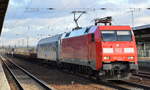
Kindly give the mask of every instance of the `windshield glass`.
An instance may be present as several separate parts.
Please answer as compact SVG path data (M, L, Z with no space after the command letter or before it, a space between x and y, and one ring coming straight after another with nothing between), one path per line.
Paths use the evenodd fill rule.
M116 41L115 31L102 31L103 42L104 41Z
M131 31L126 31L128 30L124 31L116 30L114 31L101 31L102 35L103 42L104 41L131 41L132 39Z

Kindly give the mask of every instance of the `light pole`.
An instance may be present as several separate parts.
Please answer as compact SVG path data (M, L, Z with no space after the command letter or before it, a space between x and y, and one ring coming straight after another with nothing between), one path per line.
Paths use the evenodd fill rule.
M27 32L27 50L29 46L29 39L28 32L30 28L28 25Z

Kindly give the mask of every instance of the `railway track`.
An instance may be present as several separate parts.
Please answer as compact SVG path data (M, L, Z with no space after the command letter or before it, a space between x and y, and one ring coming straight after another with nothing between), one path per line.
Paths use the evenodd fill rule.
M54 90L54 88L50 87L44 82L40 80L31 74L30 73L19 66L7 59L7 60L1 56L0 56L4 65L7 69L13 78L17 86L18 89L19 87L19 90Z
M97 81L93 78L90 79L90 80L98 84L105 85L105 86L113 88L119 90L150 90L150 86L147 86L145 85L132 82L125 81L121 80L115 81ZM87 77L85 77L81 75L77 75L83 78L89 79L87 75Z
M97 81L95 77L90 77L87 75L82 74L78 73L68 72L67 70L63 70L62 72L73 75L75 75L82 78L87 79L93 82L94 83L104 85L104 86L112 88L116 90L129 90L127 89L126 88L115 85L109 82L101 81ZM92 87L98 87L95 85L89 85Z
M108 82L104 81L94 81L96 80L92 78L91 80L90 78L90 81L94 82L93 83L88 85L88 87L92 88L94 89L86 89L89 90L100 90L103 86L107 88L109 87L109 88L114 89L117 90L115 89L120 90L132 90L130 89L138 90L136 89L141 90L150 90L150 87L135 83L131 82L123 81L106 81ZM88 79L89 81L89 77L88 76L84 76L81 74L71 73L65 70L63 70L64 73L71 74L71 75L87 79ZM50 69L51 68L53 68L49 66L51 65L46 65L46 67L44 63L44 65L40 63L39 64L39 65ZM68 90L70 89L65 89Z
M150 73L146 72L139 71L136 75L135 72L133 75L145 78L150 79Z
M118 80L112 81L97 81L95 77L91 78L90 79L88 75L84 75L79 73L68 72L67 70L63 70L64 73L66 73L78 76L89 80L89 79L93 82L99 84L109 87L114 88L116 90L116 89L119 90L150 90L150 86L147 86L145 85L132 82L131 82L120 80L116 81ZM98 86L92 85L89 86L96 87Z
M109 81L113 84L119 86L123 88L126 88L128 90L150 90L150 86L145 86L147 85L140 84L133 82L132 82L121 80L117 81Z
M34 66L33 62L31 63L28 62L28 64L26 63L26 65L23 65L24 62L24 60L19 60L19 61L23 61L23 63L19 63L17 62L17 59L10 59L11 58L5 57L5 58L12 60L13 62L17 63L17 65L18 65L31 72L30 73L34 74L34 75L37 76L34 74L35 72L34 71L38 70L36 69L38 65L38 68L41 68L41 70L40 69L38 73L36 72L38 74L37 77L39 78L40 77L40 79L44 80L45 82L47 82L48 84L51 84L52 87L54 87L57 90L58 89L58 90L114 90L114 88L106 87L107 86L99 85L99 84L91 83L91 82L89 82L89 80L86 79L86 80L80 77L76 77L75 75L70 75L62 72L62 71L61 74L55 74L55 76L53 76L54 73L57 73L54 71L56 69L52 67L49 67L49 68L47 67L48 65L46 65L44 64L44 65L43 64L41 65L41 63L36 63ZM53 69L53 74L51 73L51 77L49 77L50 74L48 72L47 73L44 73L42 74L43 71L42 72L40 72L41 70L44 70L45 71L43 68L45 68L48 69L49 71L51 71L51 69ZM33 66L34 68L33 67L34 71L32 70L31 69L29 70L30 66ZM63 78L63 80L61 80L61 76L60 75L62 75L62 76L65 75L65 78ZM70 77L66 77L66 75ZM52 77L52 79L48 79ZM60 72L58 69L57 72L59 71ZM59 76L59 77L56 77L56 76ZM49 78L46 77L48 76ZM28 67L27 69L26 67ZM45 74L47 75L45 76ZM45 80L45 78L47 79ZM74 80L73 78L75 78ZM79 80L80 82L78 82ZM23 66L26 66L26 67ZM42 65L42 68L41 68ZM30 64L32 64L30 65ZM48 75L47 74L48 73ZM39 75L41 75L39 76ZM70 79L72 79L70 80ZM59 78L60 77L60 78ZM55 79L56 78L56 79ZM70 82L71 81L71 82Z

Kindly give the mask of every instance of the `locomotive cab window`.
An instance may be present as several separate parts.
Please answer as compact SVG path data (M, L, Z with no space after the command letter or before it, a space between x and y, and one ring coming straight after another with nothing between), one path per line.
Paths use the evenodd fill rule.
M132 40L132 36L130 31L117 31L117 38L118 40L116 41L131 41Z
M102 31L101 34L102 32L102 37L103 41L116 41L116 38L115 31Z
M114 30L112 31L101 31L103 41L132 41L132 36L131 31L127 30L119 31L121 30Z

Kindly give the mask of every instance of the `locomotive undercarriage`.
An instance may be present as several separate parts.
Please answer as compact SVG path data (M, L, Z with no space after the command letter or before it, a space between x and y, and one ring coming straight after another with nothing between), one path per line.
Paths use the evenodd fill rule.
M131 63L127 62L113 62L111 63L103 63L103 68L98 71L97 70L93 70L91 67L87 66L73 64L67 63L61 63L61 65L57 66L61 68L61 69L65 69L69 71L70 72L75 73L77 72L82 73L89 76L90 77L95 77L96 79L103 80L120 80L129 79L131 75L131 72L136 71L138 69L136 64Z
M138 69L137 65L133 63L125 62L113 62L109 63L103 63L103 68L99 71L98 75L99 73L99 77L100 79L111 80L118 80L129 79L131 75L132 72L136 72Z
M65 69L73 73L79 72L80 73L88 74L92 74L93 72L92 68L91 68L87 66L80 65L67 63L61 63L57 66L61 69Z

